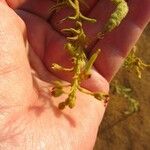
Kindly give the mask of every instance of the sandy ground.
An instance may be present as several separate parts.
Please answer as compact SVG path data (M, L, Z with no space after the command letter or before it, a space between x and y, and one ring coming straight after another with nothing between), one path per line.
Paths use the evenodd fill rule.
M128 116L123 113L128 107L127 108L127 103L125 99L117 95L115 95L111 94L111 99L108 106L102 123L100 127L97 139L94 150L150 150L150 69L147 69L142 72L142 78L143 79L139 80L134 73L129 72L121 70L119 72L116 77L118 79L126 86L132 88L133 90L132 94L134 98L138 100L140 104L140 111ZM137 44L138 49L137 54L145 63L150 64L150 24L149 24L142 35Z

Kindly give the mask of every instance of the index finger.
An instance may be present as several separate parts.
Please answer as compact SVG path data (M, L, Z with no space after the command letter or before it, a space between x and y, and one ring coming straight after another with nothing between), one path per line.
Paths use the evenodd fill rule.
M16 9L22 9L22 10L30 12L39 16L40 16L45 19L49 19L50 15L50 8L54 6L55 5L56 5L57 0L6 0L7 3L11 8ZM82 3L85 1L83 0L78 0L81 1L81 6L81 10L85 13L90 10L91 10L91 8L95 5L98 0L86 0L85 3L86 4ZM61 12L61 14L63 17L66 13L66 8L65 11ZM86 7L82 7L84 5L88 5ZM68 10L67 13L68 15ZM58 16L57 14L56 16Z

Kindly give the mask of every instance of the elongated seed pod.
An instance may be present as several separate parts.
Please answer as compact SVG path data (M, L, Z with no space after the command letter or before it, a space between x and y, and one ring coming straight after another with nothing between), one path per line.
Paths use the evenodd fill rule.
M84 71L85 74L89 74L89 73L91 70L94 63L99 55L100 51L100 49L98 49L91 57L88 61L85 66Z
M124 19L127 14L129 10L128 6L125 0L110 0L112 1L115 6L116 4L116 8L115 10L111 15L109 19L104 28L104 32L103 30L104 34L106 32L110 32L115 28L120 25L121 21Z

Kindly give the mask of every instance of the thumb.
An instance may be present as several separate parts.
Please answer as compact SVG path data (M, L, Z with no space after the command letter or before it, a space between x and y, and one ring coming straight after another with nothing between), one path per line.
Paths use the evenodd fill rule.
M9 8L6 4L0 3L0 56L0 108L6 106L6 107L19 105L19 106L25 103L26 103L27 99L31 99L32 95L31 94L33 89L32 86L32 81L30 68L27 57L27 52L25 44L26 39L25 36L25 26L23 22L14 11Z

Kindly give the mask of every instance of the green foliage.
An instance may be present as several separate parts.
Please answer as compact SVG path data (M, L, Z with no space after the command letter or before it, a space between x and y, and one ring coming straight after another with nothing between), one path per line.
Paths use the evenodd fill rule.
M132 89L123 85L117 80L116 80L112 82L111 87L111 91L116 95L120 95L118 96L124 97L125 101L126 99L129 105L128 110L124 112L124 113L128 115L138 111L139 109L139 104L137 100L132 97ZM146 68L150 67L150 65L145 64L140 58L136 56L136 52L137 50L135 46L131 51L127 58L126 59L123 65L122 69L124 69L126 71L135 72L136 74L135 76L139 78L140 80L142 77L142 71Z
M138 57L137 57L135 53L136 53L136 47L134 47L127 58L126 59L124 63L123 68L129 71L133 71L136 72L137 75L140 80L142 76L142 70L146 69L144 68L149 68L150 66L150 65L146 64Z
M83 23L84 22L95 23L96 21L95 19L87 17L82 14L80 10L80 2L84 3L86 6L86 3L82 0L58 0L56 5L52 7L50 11L52 12L55 10L59 10L60 8L67 7L71 8L74 12L74 16L68 16L62 20L60 21L69 20L75 22L75 27L73 28L66 28L61 31L68 34L66 35L70 35L65 39L67 39L67 43L65 44L65 48L67 51L71 56L73 60L73 68L65 68L60 65L56 64L52 64L52 69L59 71L66 71L71 72L73 73L73 77L70 86L70 91L66 100L63 102L59 104L59 109L63 109L67 106L71 107L72 109L75 105L76 99L76 93L78 90L84 93L94 96L96 99L101 100L107 100L108 98L108 94L103 93L99 92L94 93L82 88L80 85L82 81L87 79L90 78L91 71L92 67L100 52L100 50L97 50L88 60L86 56L86 52L87 40L86 35L82 27ZM110 32L111 31L120 24L122 20L126 15L128 11L128 7L125 1L123 0L110 0L116 5L116 9L115 11L110 17L105 27L105 32L109 31ZM63 85L59 84L54 84L54 87L52 93L53 96L59 96L63 94Z
M138 111L139 109L139 104L137 100L133 98L131 92L132 94L132 89L128 87L126 87L119 83L119 81L115 80L111 85L111 89L114 94L118 94L120 96L125 98L126 101L127 99L128 105L128 111L127 109L124 113L127 115L131 114Z

